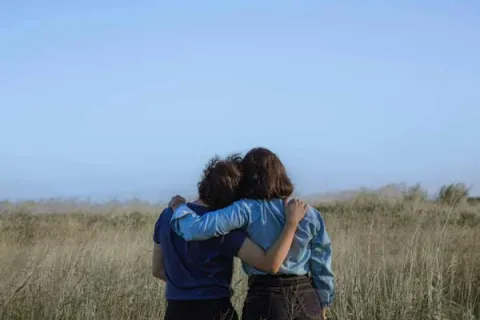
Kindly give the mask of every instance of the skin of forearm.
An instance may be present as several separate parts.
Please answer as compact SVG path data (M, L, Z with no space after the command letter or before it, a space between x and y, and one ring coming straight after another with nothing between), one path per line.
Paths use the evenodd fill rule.
M166 283L167 279L165 272L163 272L159 275L159 279L165 281Z
M166 281L166 275L164 270L160 271L157 271L153 273L154 277L161 280Z
M271 266L271 270L273 273L277 273L281 267L284 261L287 256L294 238L295 232L297 228L297 224L289 223L287 222L284 226L281 233L275 242L272 247L269 248L266 254L266 259Z

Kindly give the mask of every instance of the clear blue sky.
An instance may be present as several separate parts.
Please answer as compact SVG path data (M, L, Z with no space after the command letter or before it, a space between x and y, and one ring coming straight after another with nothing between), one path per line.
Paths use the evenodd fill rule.
M377 187L394 182L421 183L432 192L446 182L460 181L474 186L473 192L480 193L480 4L476 1L306 1L76 1L19 1L0 2L0 198L32 198L56 196L127 197L135 195L152 199L163 199L172 193L194 193L201 169L211 155L243 152L254 146L265 146L277 152L286 165L301 194L365 187Z

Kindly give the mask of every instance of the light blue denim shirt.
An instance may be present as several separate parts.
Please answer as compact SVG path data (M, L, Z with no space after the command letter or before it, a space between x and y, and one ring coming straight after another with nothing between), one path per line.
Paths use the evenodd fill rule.
M187 241L197 241L225 235L233 230L241 228L245 230L251 239L265 250L272 246L282 230L285 222L285 217L283 201L279 199L270 201L245 199L236 202L228 207L200 216L185 205L179 206L170 220L172 229ZM322 307L330 307L333 301L335 293L334 286L334 274L331 268L331 243L325 228L325 224L320 212L310 206L306 215L297 228L293 242L286 259L278 272L282 274L304 275L308 273L311 275L316 292ZM254 275L267 274L243 262L243 269L247 275Z

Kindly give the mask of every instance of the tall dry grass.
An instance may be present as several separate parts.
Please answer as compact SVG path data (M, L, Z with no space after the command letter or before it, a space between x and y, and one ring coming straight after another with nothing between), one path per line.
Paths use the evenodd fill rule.
M419 201L357 201L321 207L333 245L333 260L336 277L337 295L334 306L329 315L331 319L480 319L480 207L465 205L453 208ZM129 213L123 208L96 215L91 207L85 215L78 207L69 214L35 215L11 207L0 215L0 319L161 319L165 308L163 285L151 276L150 269L153 226L156 216L150 213ZM236 290L233 300L240 312L246 292L246 282L241 270L237 268L233 282Z

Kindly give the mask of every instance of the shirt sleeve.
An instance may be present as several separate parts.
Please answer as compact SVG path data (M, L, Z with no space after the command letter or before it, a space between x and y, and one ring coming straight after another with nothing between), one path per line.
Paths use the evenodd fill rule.
M334 280L334 274L331 267L331 260L332 252L330 239L326 230L324 221L319 212L318 212L320 227L317 233L310 244L311 248L310 269L314 287L318 298L321 304L322 308L327 307L331 307L335 295Z
M223 254L228 257L231 258L237 256L238 252L242 246L247 236L246 232L245 232L241 230L237 230L233 231L227 235L222 239L222 244L221 248Z
M161 232L162 217L164 213L165 213L167 209L166 209L159 215L158 219L157 219L154 227L153 238L154 243L159 244L161 244Z
M180 236L189 241L195 241L204 240L225 235L234 230L245 227L250 223L251 217L252 204L244 200L240 200L225 208L207 213L201 216L197 214L186 205L179 206L175 211L170 221L171 228Z

